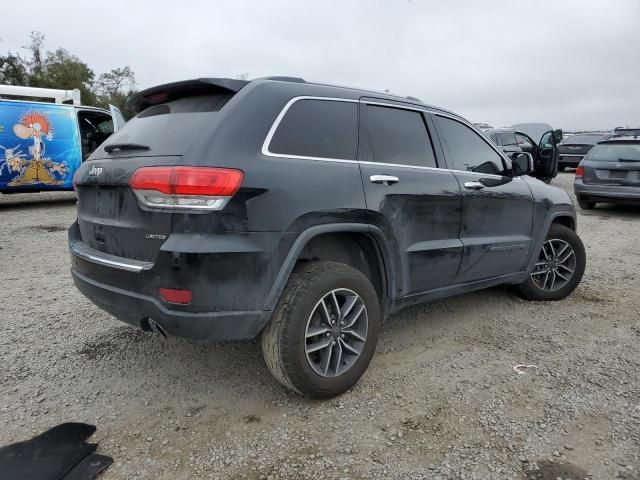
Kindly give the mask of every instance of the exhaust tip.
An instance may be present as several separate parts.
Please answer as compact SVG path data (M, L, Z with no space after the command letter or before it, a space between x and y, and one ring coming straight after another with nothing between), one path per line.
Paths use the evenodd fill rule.
M145 323L147 327L148 325L148 331L149 331L161 334L166 340L167 336L167 335L163 328L156 322L153 319L147 318L141 322L141 326ZM146 330L143 325L143 330Z

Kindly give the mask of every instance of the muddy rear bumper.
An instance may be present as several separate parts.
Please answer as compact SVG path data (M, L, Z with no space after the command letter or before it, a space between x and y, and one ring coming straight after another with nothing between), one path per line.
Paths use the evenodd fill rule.
M111 314L120 320L140 328L148 329L150 319L160 326L164 332L169 335L205 341L222 340L233 340L252 339L258 335L270 312L260 311L238 311L198 312L176 311L168 308L155 298L95 281L82 274L73 267L71 271L76 287L97 306Z

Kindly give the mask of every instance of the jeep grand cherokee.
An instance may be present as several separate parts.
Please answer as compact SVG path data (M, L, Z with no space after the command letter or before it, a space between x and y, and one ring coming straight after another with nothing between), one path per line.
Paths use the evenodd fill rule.
M200 340L249 339L260 336L267 367L283 385L301 394L318 398L335 396L354 385L372 359L383 320L405 306L503 284L513 284L524 297L536 300L558 300L570 294L580 281L585 265L585 251L576 231L576 215L568 194L529 176L534 166L528 152L509 159L471 124L454 113L411 99L348 88L309 83L297 78L275 77L250 81L213 78L178 82L144 90L130 99L137 115L92 154L75 176L79 215L69 231L73 281L84 295L119 319L143 329Z

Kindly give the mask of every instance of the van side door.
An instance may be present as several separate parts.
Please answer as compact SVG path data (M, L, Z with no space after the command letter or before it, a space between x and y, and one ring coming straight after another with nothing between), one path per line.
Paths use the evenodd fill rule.
M125 125L126 121L123 115L119 109L113 105L109 104L109 109L112 117L113 123L113 129L114 133L121 129Z
M361 99L359 145L358 154L370 223L382 229L393 251L397 253L396 263L401 265L401 276L397 279L395 296L403 296L430 290L451 284L458 270L462 252L462 244L459 238L461 215L461 191L454 175L448 170L439 168L439 160L432 141L423 112L409 107L395 104L385 104L375 100Z

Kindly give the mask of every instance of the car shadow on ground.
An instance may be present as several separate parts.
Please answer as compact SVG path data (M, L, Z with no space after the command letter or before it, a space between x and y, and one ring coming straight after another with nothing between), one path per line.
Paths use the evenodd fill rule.
M580 215L595 217L601 219L616 218L625 221L631 221L640 218L640 205L626 205L620 204L598 203L594 209L590 210L581 209L577 207Z
M128 390L127 397L143 397L145 391L161 392L167 399L188 401L197 398L206 398L207 402L221 403L230 397L265 402L294 398L299 398L284 389L271 376L263 360L259 341L202 343L176 338L164 338L159 334L144 332L135 328L110 321L113 326L90 339L75 353L79 358L77 374L89 377L103 389ZM391 316L381 332L379 351L390 345L404 345L408 336L426 346L444 335L454 321L457 327L470 325L480 304L489 303L498 304L504 302L506 308L511 301L512 295L507 288L501 287L477 292L406 308Z
M42 193L8 194L0 194L0 211L5 210L12 210L38 208L47 208L51 207L69 205L76 202L76 197L74 192L44 192Z

